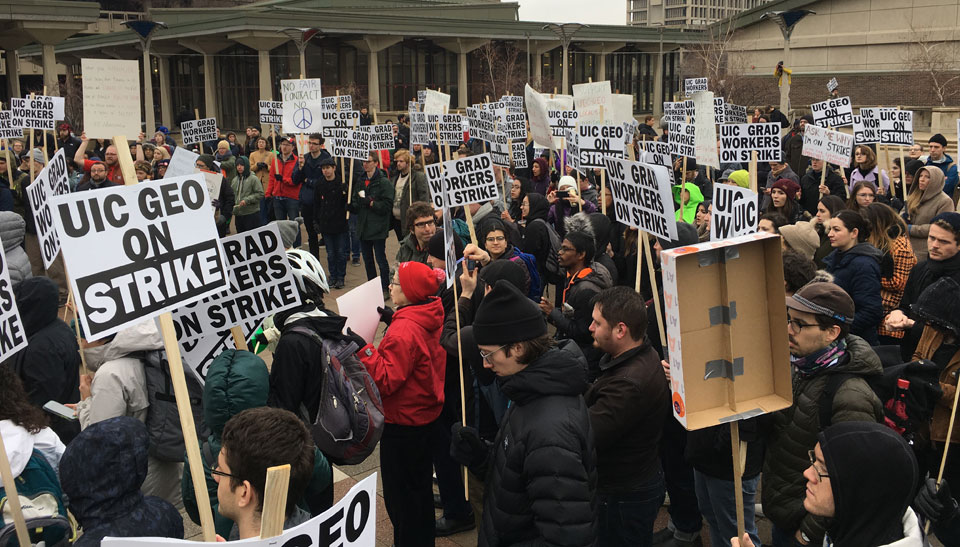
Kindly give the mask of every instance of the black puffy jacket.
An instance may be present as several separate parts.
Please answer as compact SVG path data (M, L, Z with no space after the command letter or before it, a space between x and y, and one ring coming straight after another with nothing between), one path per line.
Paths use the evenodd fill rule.
M487 474L483 515L478 542L479 546L554 545L587 546L596 545L598 506L596 499L597 482L596 459L588 410L582 394L587 389L585 360L573 341L563 341L559 348L551 349L521 371L511 376L498 378L502 391L513 402L504 417L494 443Z

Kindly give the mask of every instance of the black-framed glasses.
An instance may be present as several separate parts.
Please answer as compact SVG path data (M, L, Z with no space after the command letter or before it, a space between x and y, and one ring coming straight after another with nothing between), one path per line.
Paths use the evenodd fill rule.
M510 344L504 344L494 350L487 352L479 351L480 355L483 361L490 363L489 358L490 357L501 350L507 347Z
M225 477L239 480L237 476L224 472L219 469L219 464L216 464L210 471L211 475L219 477Z
M797 333L802 332L802 329L806 327L819 327L819 325L815 323L804 323L798 320L794 319L788 318L787 323L789 329Z
M490 236L485 239L487 243L503 242L506 240L505 236Z
M433 220L428 220L426 221L425 221L414 223L415 228L421 228L419 229L425 228L431 226L435 226L436 222Z
M818 480L822 481L825 478L829 478L829 475L826 473L821 473L816 465L817 460L816 459L815 450L810 449L812 450L808 450L808 455L811 466L815 472L818 476Z

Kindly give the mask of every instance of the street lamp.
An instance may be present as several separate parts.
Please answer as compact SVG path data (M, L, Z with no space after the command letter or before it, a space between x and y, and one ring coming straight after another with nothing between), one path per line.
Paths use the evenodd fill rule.
M305 61L305 49L309 41L320 34L320 29L314 28L285 28L279 31L289 37L295 44L299 51L300 73L300 79L306 78Z
M152 78L152 73L149 53L152 36L158 29L167 28L166 23L147 20L129 20L122 23L122 24L135 32L140 39L143 52L144 96L145 132L149 133L156 129L153 99Z
M572 40L573 35L581 29L590 25L575 23L566 23L560 24L554 23L550 23L543 26L542 30L550 30L556 34L561 41L562 51L562 93L567 94L569 85L568 62L568 56L569 46Z
M768 19L774 21L779 27L782 33L784 39L783 66L789 67L791 63L790 54L790 39L796 24L806 16L816 12L804 9L796 9L798 10L780 11L774 11L766 12L761 16L761 20ZM781 79L780 92L780 111L786 114L789 112L790 104L789 100L790 86L790 78L788 74L786 78Z

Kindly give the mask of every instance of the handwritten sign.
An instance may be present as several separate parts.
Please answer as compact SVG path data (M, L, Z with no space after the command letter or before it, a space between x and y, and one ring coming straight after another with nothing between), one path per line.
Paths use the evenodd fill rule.
M83 81L82 91L83 101L83 126L88 138L105 138L110 139L117 135L123 135L133 138L141 132L141 102L140 63L135 60L117 60L81 58L81 66Z

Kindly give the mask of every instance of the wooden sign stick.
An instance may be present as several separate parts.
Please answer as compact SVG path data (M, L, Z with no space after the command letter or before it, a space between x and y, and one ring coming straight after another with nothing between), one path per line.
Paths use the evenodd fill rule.
M731 445L735 494L735 498L737 525L737 537L742 538L745 533L745 522L742 480L743 468L743 464L741 456L741 445L739 431L739 421L734 419L730 424Z
M654 264L652 259L651 246L646 232L640 231L638 235L643 239L643 247L647 264L651 282L651 290L657 317L657 321L659 334L662 344L666 344L667 340L665 333L664 319L659 296L659 290L656 283L656 278ZM638 278L640 276L638 268Z
M282 533L285 520L287 498L289 486L291 468L290 463L278 466L267 468L262 505L260 535L261 540L278 536Z
M19 545L32 545L26 525L17 491L15 478L13 475L2 437L0 435L0 474L5 491L7 503L12 514L14 522L16 534Z
M16 193L19 193L19 188L17 187L13 178L13 168L12 163L15 157L16 156L11 154L10 144L8 139L3 139L4 153L7 169L8 180L11 190Z
M461 425L466 427L466 415L465 390L463 372L462 339L461 341L461 324L459 314L459 306L457 293L456 280L452 284L456 323L457 341L457 352L459 367L459 376L461 407ZM464 497L469 502L468 470L466 466L462 466L464 489ZM446 214L451 214L449 207ZM459 237L454 233L451 237Z
M955 391L952 409L950 417L946 439L952 439L953 432L957 413L957 406L960 401L960 385ZM942 456L937 478L938 491L943 478L946 463L948 458L949 446L953 443L947 442L944 447L944 451ZM929 533L931 522L927 521L925 528L925 533Z

